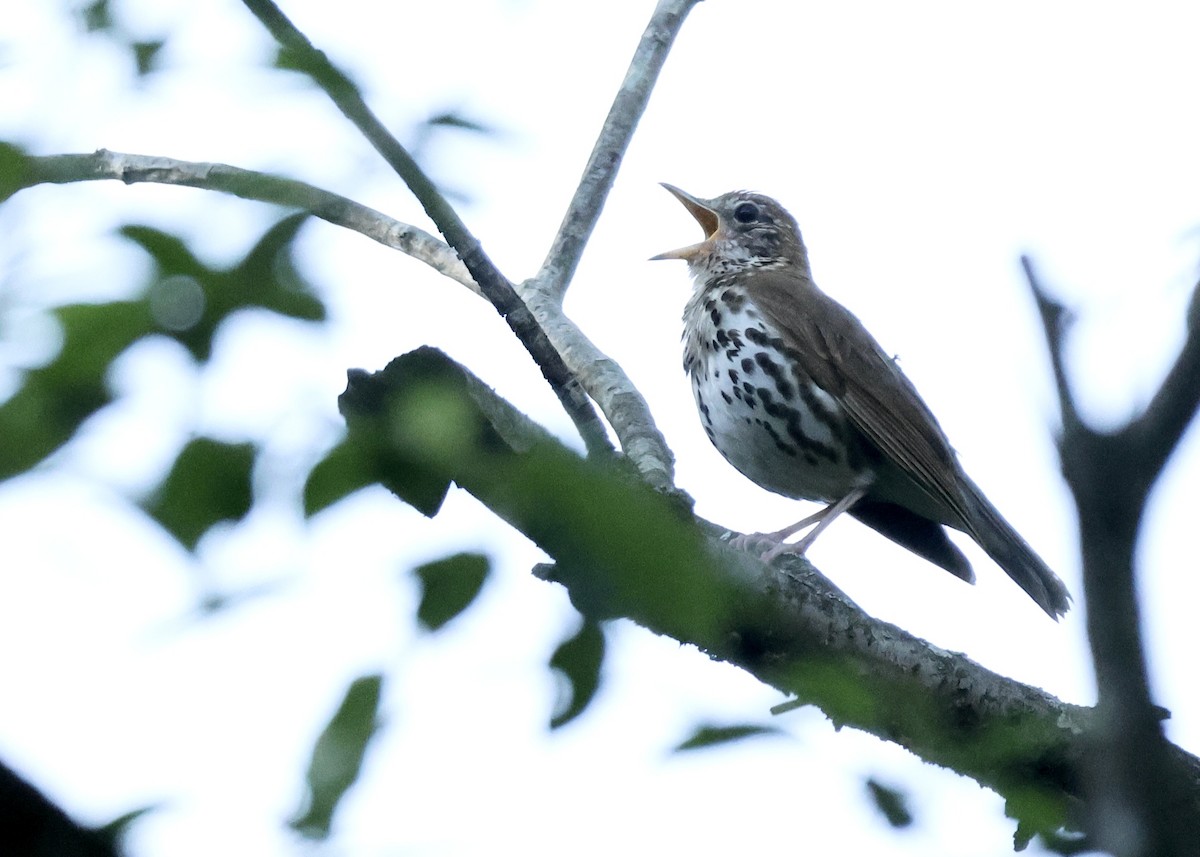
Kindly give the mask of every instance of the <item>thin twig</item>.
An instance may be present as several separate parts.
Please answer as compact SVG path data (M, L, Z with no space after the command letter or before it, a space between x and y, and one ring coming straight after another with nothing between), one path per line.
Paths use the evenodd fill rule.
M1048 348L1059 404L1061 420L1063 424L1063 434L1077 431L1082 425L1067 375L1061 344L1068 330L1070 318L1065 307L1044 290L1035 272L1031 258L1023 255L1020 259L1023 270L1039 311Z
M687 15L699 0L661 0L642 36L621 87L617 93L575 193L535 282L547 295L561 303L612 186L637 124L645 110L661 69Z
M1184 432L1200 410L1200 284L1196 285L1192 298L1187 322L1188 332L1179 355L1143 414L1121 432L1148 457L1143 465L1148 471L1157 475L1165 465L1168 457L1176 448Z
M289 54L295 66L304 70L374 147L409 187L432 220L463 261L483 293L508 324L540 369L582 437L589 453L605 455L613 451L604 427L590 402L566 365L510 282L491 261L476 238L403 146L386 128L365 103L356 85L304 36L271 0L243 0L244 5L255 15Z
M91 180L118 180L127 184L154 183L192 187L227 193L238 197L300 209L332 224L355 231L384 245L405 253L479 294L479 288L459 258L448 245L423 230L334 193L296 180L218 163L192 162L163 157L114 152L102 149L90 154L66 154L28 158L29 171L22 177L23 188L42 183L64 184Z

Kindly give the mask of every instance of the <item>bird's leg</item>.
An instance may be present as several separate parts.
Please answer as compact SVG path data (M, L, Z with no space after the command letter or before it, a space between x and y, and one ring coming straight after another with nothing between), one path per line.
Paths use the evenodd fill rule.
M820 533L824 531L835 519L861 499L867 493L867 486L860 486L855 488L841 499L818 514L820 518L815 527L800 540L793 544L781 542L761 556L764 562L769 562L777 556L785 552L803 555L812 544Z
M734 547L741 550L747 550L763 544L769 544L771 550L782 544L785 540L806 527L818 522L828 513L830 506L822 509L793 524L775 532L765 533L741 534L736 536L730 540L730 544Z
M761 559L765 562L769 562L781 554L788 553L803 555L819 535L839 516L860 500L867 492L869 485L865 484L856 487L838 501L790 526L773 533L739 536L731 541L732 546L744 549L763 542L769 542L772 546L762 554ZM785 542L787 538L815 522L816 526L798 542L791 544Z

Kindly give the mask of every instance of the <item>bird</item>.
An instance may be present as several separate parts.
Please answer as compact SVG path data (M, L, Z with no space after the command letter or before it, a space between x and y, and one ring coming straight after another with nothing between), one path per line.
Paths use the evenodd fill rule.
M948 536L946 526L967 534L1055 621L1067 612L1072 599L1063 583L999 512L965 472L940 425L909 379L853 313L818 288L812 277L806 249L797 221L778 201L757 192L735 190L707 200L662 183L703 228L704 240L651 258L685 260L695 284L683 312L683 362L705 432L720 454L746 477L764 489L789 498L824 503L823 509L780 531L738 537L737 547L767 546L761 557L768 562L783 552L802 554L836 518L845 513L968 583L974 583L972 564ZM813 528L795 543L785 541L809 525Z

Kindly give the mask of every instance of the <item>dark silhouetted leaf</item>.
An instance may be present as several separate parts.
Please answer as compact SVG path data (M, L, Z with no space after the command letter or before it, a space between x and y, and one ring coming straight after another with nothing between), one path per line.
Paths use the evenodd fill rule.
M130 46L133 52L138 75L144 76L155 70L157 58L165 43L161 40L132 42Z
M441 444L460 443L462 432L471 430L462 424L462 408L440 390L436 378L415 393L402 405L390 400L388 386L362 370L350 370L347 388L339 398L339 407L352 430L344 443L357 445L376 480L426 516L431 517L437 513L449 489L451 480L444 474L444 468L431 464L419 455L410 455L392 443L390 424L393 408L399 408L411 412L421 431L432 437L437 436ZM431 365L430 372L436 372L438 367Z
M730 743L757 736L781 734L779 730L773 727L751 724L739 724L724 726L705 725L696 728L692 735L674 748L675 752L686 751L710 747Z
M377 674L358 678L350 685L340 706L316 742L306 776L307 790L305 805L288 823L291 827L310 839L322 839L328 836L337 806L359 775L368 744L376 731L381 692L382 676Z
M249 511L252 501L251 473L256 451L251 443L229 444L203 437L192 440L180 453L166 478L152 497L142 505L148 513L190 550L194 549L201 536L217 522L239 520Z
M550 723L551 729L557 729L579 716L591 702L600 686L602 665L606 646L603 630L599 623L585 620L576 634L559 645L550 659L550 667L560 673L565 682L561 687L560 697Z
M27 153L22 149L9 143L0 141L0 202L4 201L18 190L24 187L29 174L30 166Z
M883 785L873 778L869 778L865 784L876 807L893 828L901 829L910 826L914 819L907 805L907 796L900 790Z
M490 570L489 559L483 555L471 553L461 553L417 567L414 572L421 585L421 595L417 613L418 620L427 630L436 631L457 616L468 607L480 592Z

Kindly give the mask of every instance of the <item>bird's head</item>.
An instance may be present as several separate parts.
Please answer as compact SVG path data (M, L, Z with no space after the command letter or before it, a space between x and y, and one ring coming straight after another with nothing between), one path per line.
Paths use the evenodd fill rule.
M762 194L746 191L732 191L711 199L701 199L663 182L664 187L681 202L699 223L705 234L704 239L698 243L657 255L653 259L684 259L695 276L714 276L756 268L798 265L807 270L807 255L796 220L775 200Z

